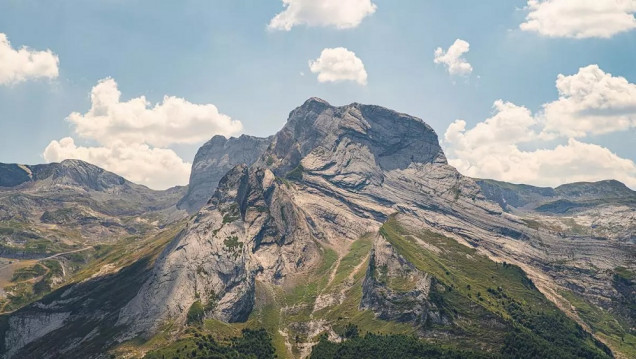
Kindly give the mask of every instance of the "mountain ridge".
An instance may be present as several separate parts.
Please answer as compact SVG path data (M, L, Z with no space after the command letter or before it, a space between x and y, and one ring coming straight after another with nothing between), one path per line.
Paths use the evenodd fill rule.
M495 354L522 350L503 339L513 332L518 343L532 343L539 349L553 335L564 340L559 349L572 356L579 349L595 357L607 357L606 348L577 325L598 330L597 337L611 344L613 350L620 349L620 331L631 341L628 331L609 328L575 308L572 303L594 305L612 315L618 328L628 328L635 318L619 310L629 304L630 274L634 267L629 257L634 245L625 241L573 235L555 230L551 217L534 211L531 218L507 212L486 196L479 183L448 165L435 132L420 119L377 106L354 104L336 107L313 97L291 112L286 123L251 164L237 164L214 185L214 178L199 183L206 188L217 187L208 202L181 227L174 229L174 234L155 259L145 263L139 291L130 292L105 314L114 328L106 332L96 319L81 311L60 319L54 315L70 310L66 303L80 300L71 293L84 284L71 284L68 297L53 295L44 303L37 302L10 315L3 329L4 338L28 337L20 344L11 339L12 353L48 354L39 344L65 333L63 328L88 323L85 332L65 337L59 348L81 351L73 343L106 348L129 345L139 338L151 342L167 328L193 327L192 318L198 318L205 328L265 327L272 337L278 354L287 357L307 357L323 332L332 340L344 339L340 328L351 323L368 332L379 327L382 332L414 334L450 346L453 341ZM52 330L33 334L29 323L37 323ZM81 295L81 301L103 301L90 293ZM558 333L542 325L545 321L558 323ZM96 274L90 284L108 280ZM630 227L616 235L622 238L630 233ZM225 156L222 151L215 151L212 159ZM214 138L210 142L226 143L222 139Z

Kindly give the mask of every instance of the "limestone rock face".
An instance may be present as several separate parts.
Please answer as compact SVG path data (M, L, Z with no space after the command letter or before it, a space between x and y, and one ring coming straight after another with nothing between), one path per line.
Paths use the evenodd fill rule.
M239 164L251 165L259 158L269 143L270 138L262 138L244 135L227 139L223 136L217 135L207 142L198 150L193 162L187 194L179 202L178 207L192 213L196 212L205 205L212 195L222 177L235 166Z
M9 349L6 354L7 358L13 356L15 352L27 344L38 339L48 333L63 326L66 319L70 316L71 312L65 312L61 313L54 313L42 315L28 315L13 317L9 319L8 327L15 329L9 332L9 335L5 337L4 347Z
M422 325L426 323L435 323L444 324L449 322L448 318L443 317L436 305L429 298L431 290L437 290L437 281L426 273L420 271L396 252L387 240L378 234L375 240L362 289L363 293L360 308L372 310L379 319L402 322L410 322L416 325Z
M367 180L379 185L380 172L407 168L412 163L431 163L446 164L446 159L439 145L437 136L432 128L417 118L376 106L356 104L340 107L333 107L321 99L311 98L300 107L291 112L286 125L274 138L260 164L264 161L274 168L277 175L281 175L295 168L302 160L303 166L309 170L320 171L326 175L339 173L343 177L345 185L362 185ZM354 177L347 181L346 176Z
M119 324L131 325L133 333L144 333L154 330L164 321L169 319L184 322L188 310L195 301L200 300L206 309L206 316L229 322L245 321L253 308L255 279L275 283L314 264L318 258L316 245L312 239L315 231L306 220L303 211L296 206L292 199L293 194L268 169L256 168L251 169L244 165L239 165L231 170L221 181L208 206L202 209L188 226L164 251L156 263L151 279L144 284L139 293L121 312Z

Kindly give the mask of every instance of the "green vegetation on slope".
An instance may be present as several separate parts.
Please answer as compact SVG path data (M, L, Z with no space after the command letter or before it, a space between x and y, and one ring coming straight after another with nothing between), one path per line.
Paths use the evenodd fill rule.
M464 246L453 240L429 231L411 233L401 226L395 218L391 218L381 229L381 233L402 256L421 270L434 276L446 290L438 291L439 298L430 298L452 315L457 326L454 331L463 330L468 338L476 338L475 347L489 342L487 338L495 334L504 340L499 350L506 357L602 358L610 355L608 348L584 331L582 327L570 319L538 291L520 268L504 263L497 263L480 254L474 249ZM504 323L505 335L499 330L492 331L498 326L487 323Z
M399 335L376 335L371 333L361 337L356 336L341 343L334 343L327 340L326 336L322 336L318 344L314 346L311 354L310 359L329 359L333 358L344 359L383 359L387 358L422 359L467 359L490 358L493 356L484 353L446 348L438 345L427 343L413 336Z
M20 268L15 271L11 279L14 284L8 285L4 289L7 294L5 299L0 300L0 307L2 312L9 312L20 308L40 298L51 291L53 284L53 278L61 278L63 274L63 270L59 261L54 259L50 259L35 264L32 266Z
M112 345L113 338L120 333L121 328L116 328L119 310L136 295L140 287L149 276L156 258L169 241L174 238L183 227L184 222L180 222L154 235L142 240L131 238L112 246L97 246L90 256L90 261L77 272L73 274L63 286L44 296L37 294L42 304L48 305L56 301L55 308L61 312L73 312L75 316L68 319L60 329L51 332L41 339L22 348L18 357L44 357L50 347L41 343L57 343L61 346L70 345L94 330L98 334L85 339L73 352L74 357L89 357L97 353L102 353L106 347ZM0 354L4 349L8 318L14 314L0 315ZM41 314L42 308L26 305L16 311L17 315L30 313ZM53 265L48 272L52 273L60 269ZM49 260L41 262L46 265Z
M40 264L35 264L34 266L17 269L14 273L11 282L18 282L27 280L41 276L47 272L46 268Z
M634 330L630 330L627 323L623 324L616 319L609 311L606 311L592 304L582 297L570 291L559 292L574 308L583 321L589 325L595 334L610 344L613 349L619 351L624 354L629 358L636 358L636 336Z
M219 343L210 335L206 335L195 329L191 328L187 332L184 337L173 343L163 348L147 353L144 359L179 359L184 358L207 359L211 358L218 359L236 359L240 358L251 359L271 359L275 358L274 349L272 345L270 335L263 329L256 330L244 329L241 336L232 338Z
M397 252L419 269L435 277L437 285L432 289L429 298L453 323L439 324L425 323L419 328L411 324L380 320L370 310L359 310L363 284L373 240L373 235L364 236L351 244L349 252L341 258L331 249L323 248L321 264L312 272L301 274L295 286L283 287L257 281L255 307L247 322L227 324L211 319L203 319L203 325L198 324L201 308L191 307L192 326L173 343L166 345L173 337L161 334L149 341L140 344L140 348L155 349L147 354L148 358L181 358L192 357L244 358L251 354L234 352L235 341L244 333L263 328L268 340L258 341L256 346L265 346L265 341L279 358L295 358L304 353L303 346L316 339L308 328L317 323L326 331L331 329L348 340L341 343L330 343L323 334L311 353L312 358L368 358L393 357L416 358L456 357L531 358L609 358L608 349L560 311L540 293L520 268L504 263L496 263L449 238L427 231L411 234L392 217L379 232L393 245ZM388 277L386 282L394 290L412 290L412 284ZM426 341L416 338L422 335L428 337ZM167 333L175 330L171 327L166 329Z
M384 321L375 318L371 311L360 311L359 306L362 295L362 285L372 245L372 235L367 235L351 243L349 252L339 260L336 252L328 248L322 248L321 264L312 272L303 274L297 285L289 287L282 287L260 282L256 282L256 291L255 308L246 323L223 323L213 319L205 319L202 331L218 340L239 335L243 328L264 328L272 336L272 343L279 358L295 358L301 356L300 345L316 339L307 336L307 324L313 320L324 320L338 332L345 331L347 326L353 322L363 332L398 333L412 334L415 330L410 324ZM320 307L316 306L316 302L319 297L342 295L342 303L337 301Z

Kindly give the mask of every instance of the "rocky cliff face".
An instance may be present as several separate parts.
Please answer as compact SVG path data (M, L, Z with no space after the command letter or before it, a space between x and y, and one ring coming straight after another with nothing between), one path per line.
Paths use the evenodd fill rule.
M192 213L196 212L205 205L214 192L221 178L230 170L237 165L242 164L250 165L258 159L269 144L270 138L261 138L245 135L235 138L227 138L217 135L203 145L198 151L194 159L187 193L179 202L178 207Z
M382 236L378 235L375 239L362 288L363 293L360 305L360 309L371 309L379 319L401 322L408 322L418 326L424 326L432 323L441 324L450 323L450 318L444 317L435 303L430 300L430 292L439 290L437 280L428 273L419 270L395 251L392 245Z
M156 263L152 278L144 284L136 298L122 310L119 323L130 325L132 334L149 333L168 319L183 323L189 308L198 300L204 305L208 316L228 322L245 321L253 308L255 279L276 283L281 281L284 277L312 266L318 257L316 244L312 240L315 229L305 221L304 213L292 200L292 193L267 169L257 168L249 170L245 165L239 165L230 171L221 181L208 206L201 210L183 233L168 246Z

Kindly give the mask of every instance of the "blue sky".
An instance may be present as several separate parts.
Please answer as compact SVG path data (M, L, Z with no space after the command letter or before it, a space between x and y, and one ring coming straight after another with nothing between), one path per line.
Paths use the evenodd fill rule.
M15 50L27 46L34 51L50 50L59 60L59 74L0 85L0 162L34 163L49 161L43 154L49 143L71 136L76 146L125 146L77 132L78 124L64 119L74 112L84 115L91 109L91 91L102 79L113 78L124 102L144 95L150 107L162 102L166 95L184 99L191 104L214 104L220 113L243 125L239 132L265 137L282 128L289 112L313 95L339 106L353 102L377 104L420 117L435 129L456 166L466 174L553 186L565 181L602 179L603 175L618 177L632 187L636 186L636 172L632 166L636 158L636 109L625 114L628 124L608 132L589 130L582 136L560 135L568 131L559 128L560 136L539 136L543 120L527 125L538 133L532 138L506 143L526 153L575 143L596 144L589 156L611 153L617 165L604 169L602 161L588 169L572 169L573 176L563 172L549 179L529 176L528 181L512 173L520 164L485 170L488 166L462 154L479 145L478 139L466 144L471 128L504 111L492 107L497 99L530 110L532 116L541 117L542 105L559 100L555 82L559 74L572 76L588 65L597 65L601 72L626 79L628 91L636 81L636 31L624 30L615 33L577 38L576 29L565 35L519 29L531 11L526 1L403 1L373 0L374 11L364 16L358 25L341 28L333 24L299 24L288 30L267 29L272 18L285 9L281 0L156 1L124 0L79 1L7 0L0 2L0 33L4 33ZM355 81L319 82L316 73L311 73L308 62L318 59L324 48L346 48L362 61L368 77L365 86ZM467 41L471 49L462 56L473 67L471 74L453 75L441 64L433 63L435 48L448 49L457 38ZM151 149L173 150L187 168L203 139L164 141L143 138L133 140ZM168 178L165 170L149 169L147 176L134 176L129 168L120 168L107 161L98 164L156 188L183 183L185 173L178 178ZM462 140L444 140L448 128L458 118L466 122ZM544 161L536 155L528 157L529 162ZM164 176L159 182L148 179L153 175ZM571 166L581 159L563 162Z

